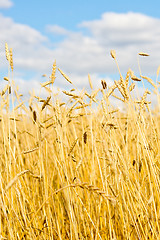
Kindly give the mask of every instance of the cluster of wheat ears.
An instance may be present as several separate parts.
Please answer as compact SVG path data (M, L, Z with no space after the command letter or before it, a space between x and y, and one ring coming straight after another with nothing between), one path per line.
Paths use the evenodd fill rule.
M42 99L40 95L36 97L33 93L26 104L13 80L13 60L12 51L6 43L6 56L8 63L8 76L3 78L7 83L5 87L0 93L1 98L0 105L0 239L67 239L71 240L86 239L160 239L160 145L159 82L154 83L152 79L142 75L140 70L140 77L136 77L133 71L129 69L124 79L118 65L115 51L111 50L111 55L118 68L120 79L113 82L113 86L107 87L106 81L102 79L99 89L94 90L90 75L88 75L90 90L79 91L68 77L53 63L52 73L45 83L41 83L41 90L47 93L46 99ZM58 98L53 89L57 69L70 86L70 91L62 91L69 100L64 103ZM147 99L151 92L144 88L141 97L135 99L133 92L140 81L150 84L150 88L157 98L157 105L155 110ZM111 102L114 98L124 106L123 111L115 107ZM139 57L149 55L144 53L139 53ZM157 81L160 73L157 69Z

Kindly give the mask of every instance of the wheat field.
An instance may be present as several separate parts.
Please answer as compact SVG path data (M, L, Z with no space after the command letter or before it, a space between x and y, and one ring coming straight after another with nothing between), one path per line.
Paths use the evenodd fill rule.
M79 91L61 69L57 68L54 61L50 77L41 84L41 90L48 94L45 100L39 96L31 95L26 105L14 82L14 69L12 51L6 43L6 56L8 63L8 76L3 76L7 86L0 92L1 97L0 114L0 239L59 239L63 240L94 239L127 239L160 239L160 162L160 126L159 83L145 76L136 77L130 68L124 78L121 73L118 64L115 51L111 50L111 61L115 61L119 74L119 80L114 81L113 85L108 88L106 80L102 80L99 89L93 89L92 78L88 75L90 91L83 90ZM64 79L69 85L70 91L62 90L68 101L62 102L54 92L53 88L57 70L61 73ZM144 88L140 98L135 98L133 93L139 82L147 82L151 87L150 91ZM155 110L147 99L152 90L157 98L157 104ZM123 107L123 111L112 104L115 98ZM148 57L146 53L139 53L139 57ZM158 68L157 73L157 80L159 73Z

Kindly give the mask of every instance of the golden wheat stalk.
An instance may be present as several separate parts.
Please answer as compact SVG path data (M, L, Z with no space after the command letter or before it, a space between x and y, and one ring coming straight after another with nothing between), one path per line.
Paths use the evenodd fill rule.
M151 101L145 101L144 99L143 104L146 105L151 104ZM142 103L142 99L141 101L135 100L134 103L141 104Z
M25 170L21 172L16 175L8 184L5 189L5 191L8 191L17 181L19 177L31 171L29 170Z
M52 73L50 77L52 84L54 83L56 76L55 78L56 68L56 59L54 63L53 62Z
M13 121L17 121L17 122L22 120L19 119L14 117L10 117L9 119Z
M68 156L70 156L71 153L76 145L76 144L78 140L78 138L76 138L72 144L69 150Z
M141 52L137 54L141 55L139 56L149 56L149 54Z
M101 80L101 82L103 89L107 89L107 84L105 80Z
M2 78L6 81L9 81L8 77L6 77Z
M113 59L116 59L116 51L115 50L111 50L110 53Z
M144 76L141 75L142 78L146 80L155 88L156 88L156 85L151 78Z
M129 88L130 93L135 87L135 83L131 83L131 86L130 84Z
M39 147L38 147L31 149L21 152L21 154L26 154L31 153L39 149Z
M19 108L24 104L24 101L22 102L14 108L14 112L15 111Z
M91 99L91 95L86 91L85 90L85 95L89 98Z
M111 114L119 112L119 109L115 109L115 110L108 112L108 114Z
M111 50L110 53L112 57L115 61L117 67L121 78L123 78L119 67L118 62L116 58L116 54L115 50Z
M93 91L92 92L91 97L94 98L95 98L100 91L102 89L97 89Z
M114 85L110 87L107 93L106 97L108 98L113 92L117 87L115 83Z
M124 102L124 99L123 99L115 94L116 93L112 93L112 96L123 102Z
M11 86L9 86L8 90L8 94L11 94Z
M43 74L42 77L47 77L47 75L45 74Z
M47 98L44 102L42 106L41 111L48 105L51 98L51 96L47 97Z
M72 110L76 108L74 108L79 101L79 99L77 99L69 109L66 115L67 117L71 111L74 111Z
M74 108L75 110L78 109L86 108L87 107L91 105L89 104L83 104Z
M2 96L6 93L9 88L9 85L6 85L4 89L2 90L1 94Z
M125 95L125 99L128 100L129 99L129 95L128 90L126 84L126 83L123 78L124 77L120 76L120 84L122 88Z
M93 96L87 93L87 91L85 91L85 95L92 100L97 103L97 101L94 97L94 94Z
M125 99L126 95L121 85L120 86L120 82L115 80L114 82L119 91Z
M116 197L114 197L110 195L106 194L106 192L101 190L100 188L94 186L84 182L85 183L79 183L71 185L69 186L74 187L79 187L83 189L86 189L99 195L111 201L116 201Z
M128 87L129 81L129 77L130 77L132 72L131 69L128 69L125 80L125 84L127 88Z
M45 128L47 129L51 127L51 125L52 127L54 123L52 123L48 124Z
M53 84L53 83L52 79L51 81L47 81L43 83L41 83L41 87L46 87L48 85Z
M158 66L156 74L157 76L157 79L160 71L160 66Z
M13 58L12 47L9 52L10 56L10 65L12 72L13 70Z
M44 88L50 95L52 92L52 90L46 86L44 86Z
M108 123L105 124L105 125L110 127L116 129L119 127L113 123L108 122Z
M54 118L52 117L54 116L51 116L49 117L42 122L45 123Z
M87 143L87 132L85 131L83 135L83 139L85 144Z
M103 112L105 116L106 118L107 116L107 112L105 104L104 99L102 99L101 102Z
M56 109L55 107L56 111L57 115L58 113L58 117L62 116L61 115L60 103L59 102L57 98L56 100Z
M64 73L59 67L58 70L65 79L71 84L74 84L72 82L66 74L64 74Z
M146 101L147 94L151 94L151 92L147 89L146 89L142 97L142 99L140 105L140 109L142 109Z
M65 95L70 96L74 98L79 98L80 96L72 92L66 91L64 90L62 91Z
M37 115L35 109L33 112L33 122L35 123L37 119Z
M91 79L90 74L88 74L88 78L89 84L91 89L93 89L93 85Z
M6 58L9 62L10 64L10 57L8 45L9 44L5 43L5 48Z
M70 118L77 118L85 116L88 116L92 114L90 113L80 113L76 115L69 115Z
M142 80L134 75L132 75L131 78L133 81L140 81Z

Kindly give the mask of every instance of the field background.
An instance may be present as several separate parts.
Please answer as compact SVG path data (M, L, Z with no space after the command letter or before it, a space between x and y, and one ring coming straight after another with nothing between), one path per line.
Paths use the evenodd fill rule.
M23 101L23 97L14 82L14 75L12 51L6 43L6 57L8 61L8 77L4 76L6 87L1 91L0 122L0 229L1 239L113 239L160 239L159 223L160 217L160 202L159 197L160 189L160 166L159 162L160 154L160 125L158 80L156 84L149 78L143 76L139 78L134 75L133 71L129 69L126 76L122 76L117 63L115 50L111 50L111 56L117 65L119 73L119 79L114 82L113 86L108 87L106 81L102 80L100 89L93 89L91 77L89 75L90 93L85 90L79 91L70 80L54 62L50 78L45 80L41 85L41 92L47 93L47 97L43 100L40 96L31 95L27 103ZM64 103L53 90L54 82L56 78L56 70L61 73L70 86L70 90L62 92L67 98ZM133 93L139 82L147 81L152 90L144 89L140 97L135 98ZM152 107L152 103L148 101L148 96L152 91L156 95L157 101L156 109ZM120 104L115 107L111 100L117 98ZM143 58L148 56L144 53L139 53ZM159 69L156 74L158 79Z

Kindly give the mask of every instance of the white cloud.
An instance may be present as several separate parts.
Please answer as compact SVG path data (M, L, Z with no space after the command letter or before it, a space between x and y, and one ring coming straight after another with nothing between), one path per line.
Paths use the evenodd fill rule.
M13 2L10 0L0 0L0 8L11 8L9 7L13 6Z
M87 28L92 38L96 41L97 45L101 46L105 50L116 49L118 56L120 65L123 70L130 66L135 65L135 60L136 55L139 51L150 52L152 60L149 60L149 62L145 62L145 67L150 71L154 69L159 64L158 62L160 46L160 30L158 26L160 25L160 19L153 18L139 13L134 13L130 12L125 14L109 13L104 13L101 18L102 19L91 21L87 21L83 22L78 26L82 27ZM110 69L111 64L109 64Z
M52 52L50 52L50 49L46 47L48 40L48 38L35 29L32 28L27 25L16 23L10 18L0 15L0 33L1 31L0 40L0 51L4 53L4 52L5 44L7 41L9 48L13 48L13 54L14 64L17 71L20 68L27 70L43 71L44 69L44 72L49 65L49 62L52 63ZM0 63L0 68L5 66L6 65L6 61L4 59L4 54L3 55L3 60L1 64ZM48 62L47 60L48 57Z
M110 49L115 49L117 53L117 57L121 71L125 74L129 67L134 71L138 71L137 56L137 52L147 52L152 56L141 59L141 62L143 74L155 74L157 68L160 63L160 59L159 55L160 49L160 31L159 27L160 23L160 19L156 19L139 13L128 13L124 14L110 13L104 13L101 18L93 21L85 21L79 24L77 28L77 32L73 32L56 25L51 26L51 25L46 26L47 33L53 34L53 38L58 35L63 37L59 43L52 43L48 35L44 35L35 29L23 24L16 23L10 18L0 15L0 53L4 52L5 41L9 46L13 48L13 57L16 75L19 71L34 72L34 74L41 76L44 72L50 74L54 60L56 59L58 67L60 67L71 79L80 88L88 86L87 76L89 72L93 77L93 82L96 87L102 76L107 79L108 79L109 74L118 73L116 65L110 54ZM1 59L0 68L2 68L6 65L5 54L3 54L3 59ZM62 80L58 77L55 83L58 87L63 85ZM26 88L33 85L34 84L29 84L24 87Z
M57 25L47 25L46 28L47 31L52 33L56 35L68 35L70 32L64 28L61 27Z
M159 58L160 42L160 32L159 27L160 23L160 19L153 18L139 13L134 13L130 12L125 14L109 13L104 13L100 19L92 21L86 21L79 24L79 32L70 32L66 34L66 38L62 40L54 51L55 56L59 61L62 67L69 73L73 72L79 74L96 73L103 74L107 73L110 74L117 71L118 72L114 63L109 54L111 49L116 49L118 61L122 72L126 72L129 68L133 68L134 71L138 71L137 54L139 52L147 52L151 55L148 59L146 58L141 59L142 70L146 71L146 74L154 74L160 62ZM54 32L56 33L60 32L60 34L64 33L66 29L59 29L53 25Z
M155 28L157 27L160 21L159 19L155 19L139 13L134 13L130 12L125 14L109 13L105 13L103 14L101 19L92 21L84 22L83 22L79 25L82 27L88 28L91 33L92 33L94 37L101 45L106 46L111 43L116 47L129 45L136 44L146 44L151 43L154 41L154 37L158 34L159 36L160 30Z

